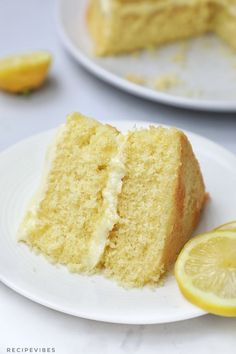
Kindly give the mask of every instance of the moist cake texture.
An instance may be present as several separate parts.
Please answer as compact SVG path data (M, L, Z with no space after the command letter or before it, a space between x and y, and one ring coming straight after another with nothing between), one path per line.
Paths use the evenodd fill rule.
M49 151L46 166L40 188L34 197L19 228L18 238L54 262L66 265L72 271L80 273L102 272L106 276L115 280L124 287L141 287L147 284L157 284L161 276L173 263L182 247L189 238L198 222L205 199L205 189L199 165L188 140L184 133L174 128L153 127L131 131L123 135L112 127L74 113L68 117L67 122L59 131Z
M18 238L48 257L54 262L65 264L74 272L90 272L100 260L104 250L109 232L117 221L117 212L116 208L117 196L121 188L121 182L124 172L124 168L121 159L121 150L123 146L123 138L116 129L110 126L101 124L91 119L86 118L76 113L68 117L67 122L59 131L55 140L48 153L46 168L40 189L34 197L19 229Z
M95 44L95 51L97 55L112 55L157 46L177 40L200 35L207 32L215 32L223 39L236 51L236 0L90 0L87 17L88 25Z
M176 129L157 128L151 127L150 129L137 131L129 133L125 149L126 161L126 173L123 181L122 190L118 200L118 212L120 219L111 232L109 244L106 249L103 259L106 275L114 278L123 285L130 286L142 286L146 284L154 284L158 282L161 274L165 272L175 260L184 243L190 238L191 234L197 223L205 198L204 186L198 163L194 155L190 144L184 134Z

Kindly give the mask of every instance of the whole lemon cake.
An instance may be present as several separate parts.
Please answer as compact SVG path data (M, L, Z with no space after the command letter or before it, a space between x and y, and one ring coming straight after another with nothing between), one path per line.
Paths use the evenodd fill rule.
M201 210L205 201L205 188L199 165L188 140L184 133L174 128L153 127L131 131L123 135L112 127L74 113L68 117L67 122L59 131L49 150L41 186L29 207L19 229L19 239L55 262L67 265L70 270L79 273L101 272L106 276L114 279L124 286L141 287L147 284L157 284L161 276L173 263L184 244L190 237L199 219Z
M97 55L112 55L160 45L165 43L203 34L207 32L214 32L222 38L234 49L236 49L236 0L90 0L87 19L88 25L95 44L95 50Z

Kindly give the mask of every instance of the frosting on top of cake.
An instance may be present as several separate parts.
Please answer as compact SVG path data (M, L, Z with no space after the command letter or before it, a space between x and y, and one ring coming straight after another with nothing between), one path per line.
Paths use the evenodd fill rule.
M236 15L236 0L211 0L213 1L205 0L148 0L141 0L131 1L109 0L100 0L100 5L102 10L105 15L110 15L112 12L114 7L119 5L123 6L124 12L144 12L142 11L148 12L154 9L164 8L168 6L173 5L177 6L186 5L191 6L189 5L205 4L209 3L223 5L221 6L227 7L227 9L232 15Z
M100 0L100 4L101 8L104 13L109 13L111 9L111 1L109 0Z

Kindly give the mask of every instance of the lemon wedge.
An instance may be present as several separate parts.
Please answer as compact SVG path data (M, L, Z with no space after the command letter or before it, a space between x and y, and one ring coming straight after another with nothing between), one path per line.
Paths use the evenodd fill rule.
M219 226L214 230L226 230L230 231L231 230L236 231L236 221L231 221L233 222L229 222Z
M46 77L52 58L49 52L43 51L34 52L27 54L11 56L0 60L0 89L10 92L16 93L25 92L38 88L42 85Z
M236 316L236 232L216 230L215 231L203 234L195 237L186 244L179 255L175 265L175 276L180 289L183 294L190 302L211 313L226 316Z

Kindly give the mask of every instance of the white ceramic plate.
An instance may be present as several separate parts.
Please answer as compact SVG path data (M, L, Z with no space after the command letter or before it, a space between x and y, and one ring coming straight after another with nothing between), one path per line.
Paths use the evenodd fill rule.
M88 0L59 0L57 4L57 14L58 30L63 43L76 60L98 77L128 92L141 97L171 105L201 110L222 111L236 111L236 54L231 51L228 46L213 35L208 35L182 43L167 45L158 50L142 52L138 57L127 55L117 57L101 58L94 57L92 44L85 21L85 14ZM180 83L164 92L153 89L155 80L166 74L175 74ZM146 79L146 86L142 86L132 83L125 79L127 74L137 75Z
M21 142L0 154L0 185L1 189L0 218L0 280L19 293L34 301L56 310L77 316L91 319L117 323L144 324L171 322L199 316L205 313L184 299L179 291L173 275L168 276L163 286L152 290L148 288L140 289L125 290L111 281L100 276L85 276L69 273L65 267L52 265L44 258L31 252L27 246L16 241L16 231L30 197L38 184L46 148L55 131L49 131ZM235 219L236 201L236 160L235 156L214 143L199 136L188 133L194 149L201 165L207 188L211 196L211 200L206 207L197 232L208 230L231 219ZM133 127L135 123L137 127L149 125L146 123L123 121L118 122L109 122L124 131Z

